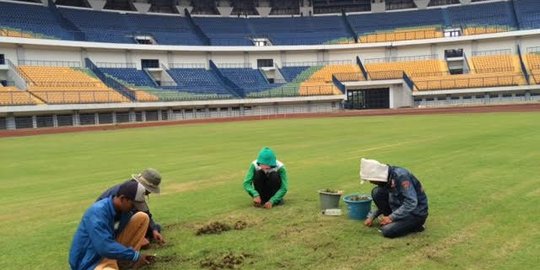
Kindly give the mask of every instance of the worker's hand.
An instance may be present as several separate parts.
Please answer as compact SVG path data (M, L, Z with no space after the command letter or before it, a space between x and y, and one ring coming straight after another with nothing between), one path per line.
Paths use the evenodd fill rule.
M390 216L383 216L381 220L380 219L380 224L384 226L385 225L392 223L392 218L391 220Z
M261 204L261 200L260 196L257 196L253 198L253 200L254 206L259 207Z
M269 201L264 204L264 208L269 209L271 209L273 205L272 202Z
M150 264L154 263L155 260L155 256L154 255L142 254L141 252L139 259L133 266L134 269L137 269Z
M158 230L153 230L153 238L157 241L159 245L161 245L165 244L165 241L163 237Z
M364 225L368 227L371 227L373 224L373 220L372 218L368 218L364 221Z

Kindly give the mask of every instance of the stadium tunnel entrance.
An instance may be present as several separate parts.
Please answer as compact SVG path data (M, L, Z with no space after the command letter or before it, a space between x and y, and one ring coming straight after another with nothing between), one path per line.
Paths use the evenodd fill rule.
M389 108L390 103L389 96L389 88L376 88L378 89L373 89L353 90L347 91L347 98L344 107L347 109L385 109Z
M413 102L412 91L402 79L398 79L396 80L359 81L355 82L343 82L343 86L345 87L345 99L343 105L344 109L358 110L367 109L391 109L407 107L413 107Z

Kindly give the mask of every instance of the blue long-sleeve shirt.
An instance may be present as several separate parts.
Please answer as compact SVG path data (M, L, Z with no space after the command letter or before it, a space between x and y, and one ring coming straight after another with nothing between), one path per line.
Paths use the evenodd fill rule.
M95 203L85 212L74 236L71 247L69 257L69 262L71 270L79 270L94 269L101 259L106 258L131 261L137 261L140 255L137 251L122 245L115 240L114 225L116 212L113 205L112 197L108 197Z
M122 184L118 184L108 189L101 194L97 199L97 201L101 200L104 198L110 197L116 195L121 185ZM122 231L125 226L133 214L138 210L134 209L134 210L122 214L120 218L120 225L118 229L118 231ZM147 210L149 211L144 211L149 217L150 218L149 227L150 230L157 230L156 224L149 209ZM131 180L134 181L136 180Z

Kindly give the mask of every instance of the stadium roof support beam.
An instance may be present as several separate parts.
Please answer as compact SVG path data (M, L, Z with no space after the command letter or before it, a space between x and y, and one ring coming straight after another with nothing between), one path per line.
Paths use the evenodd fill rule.
M138 11L138 12L143 13L147 13L149 11L151 4L147 3L137 2L133 2L133 3L135 7Z
M233 10L233 7L217 7L217 9L221 16L225 16L226 17L230 16Z
M386 5L384 1L382 0L379 0L372 2L371 7L371 11L374 12L384 12L386 9Z
M272 9L271 7L256 7L257 12L258 12L261 17L268 17L268 16L270 13Z
M103 10L104 5L105 7L106 1L104 0L88 0L89 3L92 8L92 9L97 10Z
M306 0L303 0L300 6L300 14L303 16L310 16L315 13L314 12L313 5L310 5L310 1Z
M418 9L425 9L427 8L430 1L431 0L416 0L414 1Z

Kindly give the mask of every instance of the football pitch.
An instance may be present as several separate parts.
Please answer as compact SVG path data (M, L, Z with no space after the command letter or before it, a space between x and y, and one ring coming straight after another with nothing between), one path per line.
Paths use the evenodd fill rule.
M83 213L104 190L127 179L147 167L158 168L163 178L160 195L150 195L149 201L155 220L164 227L163 235L168 242L163 246L154 246L145 253L157 254L157 262L147 269L210 269L230 266L239 269L533 269L538 267L540 252L540 113L500 113L288 119L184 125L7 138L0 139L0 269L68 269L67 258L72 238ZM359 163L361 156L408 168L422 183L428 196L430 211L425 231L397 239L385 239L373 228L364 227L361 221L348 219L345 204L340 202L344 215L335 217L320 215L317 190L327 188L344 190L345 194L371 192L372 184L359 184ZM264 145L271 147L287 168L289 176L289 191L285 197L286 204L269 210L252 207L250 197L242 190L242 181L250 163ZM198 228L216 221L227 224L246 223L247 227L218 234L196 235Z

